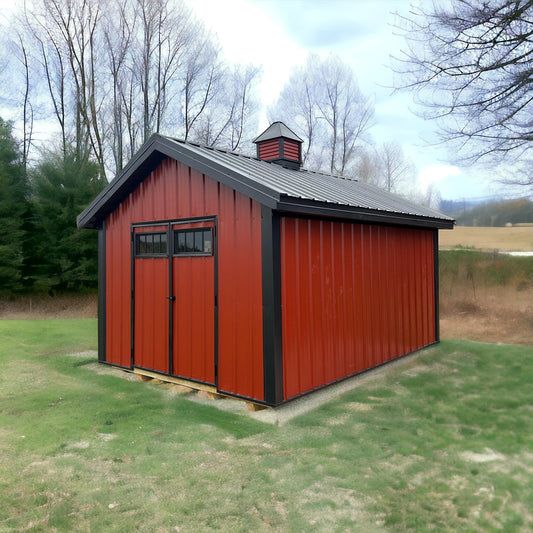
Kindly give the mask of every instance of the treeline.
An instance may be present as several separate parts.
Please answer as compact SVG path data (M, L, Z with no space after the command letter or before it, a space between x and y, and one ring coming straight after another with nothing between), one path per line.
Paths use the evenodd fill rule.
M76 217L101 190L107 182L101 173L98 163L86 159L80 159L74 147L67 146L65 151L44 153L39 164L26 173L19 143L12 135L12 125L0 118L0 292L2 296L26 292L76 291L97 288L97 232L78 231L75 223Z
M52 124L58 150L65 154L73 148L77 159L90 159L98 164L102 175L113 178L152 133L160 133L209 146L254 153L251 140L258 134L258 111L261 106L258 92L261 70L260 66L231 64L225 60L216 38L194 14L190 6L181 0L35 0L22 3L9 26L0 29L0 82L9 83L10 91L0 91L0 106L8 109L20 132L22 159L26 168L33 164ZM371 129L375 122L373 100L362 93L351 68L334 55L325 58L311 55L303 66L294 69L275 103L268 110L269 121L282 120L304 139L303 158L305 167L360 179L411 197L416 171L398 143L390 140L377 146L372 140Z
M113 177L153 133L162 132L210 146L219 145L235 150L256 132L255 113L259 105L255 88L260 76L260 68L253 65L231 65L224 60L214 35L196 18L188 5L178 0L37 0L21 4L9 27L2 28L0 74L5 81L9 79L10 92L2 91L0 98L4 107L17 110L17 125L22 124L22 155L25 165L31 157L34 146L42 132L41 125L55 123L56 138L64 155L73 147L77 158L93 159L99 166L101 173Z
M493 201L473 206L464 204L460 201L455 202L449 201L441 201L440 208L442 211L455 217L458 225L467 226L496 227L501 227L507 224L528 223L533 223L533 202L527 198L499 201Z

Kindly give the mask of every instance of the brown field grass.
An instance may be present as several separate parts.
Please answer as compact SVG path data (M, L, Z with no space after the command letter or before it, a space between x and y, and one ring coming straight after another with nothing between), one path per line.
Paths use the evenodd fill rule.
M43 294L22 296L13 298L0 300L0 319L39 319L62 318L95 318L97 315L97 294L64 294L53 296Z
M446 250L460 247L467 248L474 248L482 250L523 251L533 251L533 227L473 227L457 226L452 230L441 230L439 233L439 248Z

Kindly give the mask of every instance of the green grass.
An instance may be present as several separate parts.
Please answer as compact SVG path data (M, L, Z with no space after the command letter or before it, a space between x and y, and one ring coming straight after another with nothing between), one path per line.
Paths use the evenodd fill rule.
M194 402L159 385L125 380L118 376L97 374L88 364L92 359L68 354L96 348L96 320L58 320L54 321L1 321L0 331L0 531L179 531L183 532L318 531L530 531L533 527L533 348L449 341L392 365L348 393L278 428L238 414Z
M449 285L461 283L469 284L473 283L477 285L486 287L503 286L514 284L524 289L533 286L533 257L516 257L498 254L463 249L461 250L448 250L439 252L440 281L442 285Z

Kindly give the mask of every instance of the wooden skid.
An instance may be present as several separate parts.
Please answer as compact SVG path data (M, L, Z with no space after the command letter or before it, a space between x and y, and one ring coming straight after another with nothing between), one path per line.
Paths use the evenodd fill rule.
M146 378L150 378L183 386L195 390L201 391L205 391L212 394L218 394L215 386L190 381L180 378L164 375L154 372L148 370L135 368L133 372L139 376L142 376Z

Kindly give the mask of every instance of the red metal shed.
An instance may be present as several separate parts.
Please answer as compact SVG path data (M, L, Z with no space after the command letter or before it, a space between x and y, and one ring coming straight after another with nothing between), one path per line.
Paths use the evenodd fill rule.
M300 169L301 141L284 123L275 123L256 139L258 158L254 158L189 143L154 134L124 169L78 217L78 227L99 230L99 361L144 373L157 374L271 406L277 405L438 341L438 228L453 228L453 219L358 181Z

